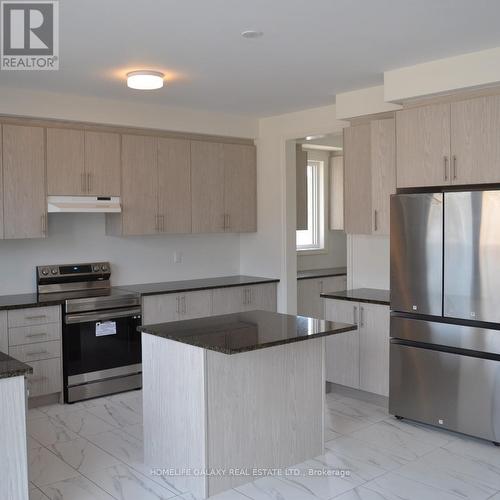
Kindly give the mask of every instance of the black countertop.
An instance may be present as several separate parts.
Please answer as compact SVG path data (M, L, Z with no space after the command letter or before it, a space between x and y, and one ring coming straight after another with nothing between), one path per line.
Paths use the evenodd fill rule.
M161 294L175 293L221 288L278 282L278 279L238 275L232 276L211 278L175 281L156 283L151 283L132 285L124 285L116 288L135 292L143 296Z
M384 305L390 305L390 291L388 290L367 288L361 288L357 289L353 289L334 292L326 292L320 293L321 297L343 300Z
M27 293L23 294L5 295L0 296L0 310L18 309L34 307L38 307L56 305L61 305L64 300L57 299L51 300L53 299L42 298L41 301L36 293Z
M342 276L347 274L347 267L331 267L333 268L328 268L307 270L303 270L297 271L297 280L307 279L327 277Z
M328 321L259 310L225 315L151 325L145 325L138 327L139 331L190 345L215 351L226 354L234 354L331 335L356 330L356 325Z
M0 379L13 377L18 376L22 376L33 373L33 368L13 358L2 352L0 352Z

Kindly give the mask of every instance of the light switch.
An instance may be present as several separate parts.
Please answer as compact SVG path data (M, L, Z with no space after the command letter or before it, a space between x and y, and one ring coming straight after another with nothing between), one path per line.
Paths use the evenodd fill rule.
M175 264L179 264L182 263L182 252L178 251L175 251L174 254L174 262Z

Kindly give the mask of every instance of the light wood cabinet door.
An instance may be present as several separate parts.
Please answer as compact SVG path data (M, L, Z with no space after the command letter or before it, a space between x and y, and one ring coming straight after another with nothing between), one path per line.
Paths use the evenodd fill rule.
M226 220L225 227L226 232L252 232L257 230L257 204L256 151L255 146L245 145L223 144L224 160L224 195Z
M62 379L61 358L49 359L29 362L29 364L33 369L33 374L27 375L26 378L30 397L34 397L56 393L60 392L62 389Z
M303 150L301 144L296 144L296 208L297 230L307 230L308 224L308 213L307 168L308 157L307 156L307 151Z
M330 159L330 189L329 193L330 203L330 230L344 230L344 161L343 156L335 156Z
M180 302L179 311L179 319L183 320L188 319L192 319L211 316L212 314L212 291L194 291L179 295Z
M80 130L68 129L46 128L47 168L47 191L48 195L75 196L86 194L86 182L84 170L84 132Z
M224 144L198 141L191 141L191 179L192 201L192 233L224 232L225 228L224 177Z
M451 103L451 147L452 151L451 166L451 178L453 184L477 184L500 183L500 96L488 96Z
M158 138L158 178L160 227L160 232L171 233L191 233L191 178L190 155L190 145L188 140Z
M246 299L245 310L262 310L276 312L277 308L277 292L275 283L271 283L267 284L261 284L244 287L247 290L246 295Z
M385 119L371 121L371 160L372 182L372 233L379 235L389 235L390 229L390 195L395 193L396 189L396 182L395 119Z
M8 353L9 345L8 337L7 316L7 311L0 311L0 352Z
M344 226L347 234L371 234L372 228L372 204L371 159L371 128L369 123L352 126L344 129Z
M359 330L342 333L326 337L326 380L333 383L343 385L354 388L359 388L360 361L359 356L359 343L360 335ZM359 304L355 302L330 299L325 299L325 316L327 320L353 324L358 324L359 308Z
M389 392L389 343L390 315L388 306L364 303L360 303L360 335L359 339L360 347L360 389L365 391L387 396Z
M245 300L247 296L246 287L230 287L226 288L213 289L213 315L220 315L241 312L245 311Z
M142 297L142 321L145 325L166 322L178 321L179 317L179 296L176 294L161 294L157 295L153 295Z
M396 112L396 134L397 152L396 156L397 174L397 188L436 186L450 184L450 104L436 104L415 108L407 109Z
M144 235L157 233L158 225L158 201L157 197L158 181L156 137L129 135L122 135L122 170L123 176L122 209L122 235Z
M3 125L3 172L4 194L4 235L5 239L26 238L40 238L46 236L47 228L47 212L45 166L45 134L43 128L12 125Z
M121 188L120 145L120 135L116 133L112 133L93 131L85 131L85 172L87 175L87 189L86 194L97 196L120 196Z

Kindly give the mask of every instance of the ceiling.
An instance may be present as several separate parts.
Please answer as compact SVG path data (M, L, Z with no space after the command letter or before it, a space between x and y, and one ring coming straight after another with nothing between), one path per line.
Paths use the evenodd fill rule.
M298 110L332 103L336 93L381 84L383 71L449 56L500 46L500 0L133 0L60 0L60 71L0 71L0 86L44 90L119 99L129 99L163 105L263 116ZM150 92L132 91L126 88L124 78L125 72L142 68L164 70L170 81L165 89ZM262 30L265 37L252 40L241 38L240 32L248 29Z

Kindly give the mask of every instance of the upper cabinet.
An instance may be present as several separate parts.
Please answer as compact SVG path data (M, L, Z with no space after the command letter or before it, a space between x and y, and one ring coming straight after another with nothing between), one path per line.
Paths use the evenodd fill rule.
M256 191L256 156L255 147L251 145L226 144L197 141L191 141L191 181L192 203L192 229L193 233L214 232L247 232L256 231L257 224Z
M344 225L346 233L353 234L376 234L385 235L389 234L389 207L390 195L395 192L395 123L393 118L387 118L352 126L344 129Z
M45 133L42 127L21 126L4 124L2 128L3 164L3 197L4 219L4 238L8 239L21 238L38 238L45 237L47 232L47 218L45 166Z
M407 109L397 112L397 188L403 188L454 185L500 183L500 96L486 96L466 100Z
M47 195L84 195L107 196L120 196L120 134L96 131L87 131L65 128L47 128Z

